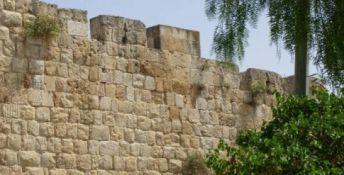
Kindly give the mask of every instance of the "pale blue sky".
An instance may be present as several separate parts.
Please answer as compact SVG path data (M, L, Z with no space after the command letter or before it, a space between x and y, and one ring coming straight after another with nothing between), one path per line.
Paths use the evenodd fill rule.
M201 51L202 57L209 58L215 58L215 55L211 54L212 37L216 23L216 21L209 21L206 16L204 10L204 0L96 0L45 0L43 1L56 4L60 7L67 8L76 8L86 10L88 11L88 17L91 18L100 15L108 15L121 16L141 20L148 27L159 24L162 24L190 29L200 31L201 37ZM241 72L249 68L256 68L274 71L284 76L288 76L294 74L294 68L293 57L283 49L281 53L281 58L278 58L275 46L271 46L270 42L268 20L266 14L262 14L259 19L258 24L256 29L250 28L249 44L246 48L246 52L244 60L239 66ZM316 68L311 65L309 71L310 75L316 73Z

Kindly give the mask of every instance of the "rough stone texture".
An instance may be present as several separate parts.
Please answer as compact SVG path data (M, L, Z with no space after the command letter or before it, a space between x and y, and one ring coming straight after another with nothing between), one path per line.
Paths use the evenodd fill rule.
M86 37L88 36L88 25L84 23L70 20L67 23L68 28L68 32L70 35Z
M142 22L120 17L100 16L91 20L91 41L87 37L87 19L85 11L73 9L59 9L54 5L28 0L0 0L0 174L51 175L87 175L96 174L101 175L126 174L180 174L187 156L195 152L205 153L222 139L229 143L233 143L239 130L243 128L258 128L263 122L271 119L272 112L271 108L274 104L273 91L290 91L292 87L292 78L285 79L272 72L255 69L250 69L240 74L238 69L225 69L213 61L200 58L199 32L165 26L158 26L146 29ZM50 14L59 18L62 32L47 45L38 39L26 38L17 32L23 29L22 23L27 23L39 14Z
M147 29L148 45L148 47L153 48L165 50L174 51L185 53L197 56L200 56L200 36L199 32L173 27L161 25L157 25L159 26L154 26Z

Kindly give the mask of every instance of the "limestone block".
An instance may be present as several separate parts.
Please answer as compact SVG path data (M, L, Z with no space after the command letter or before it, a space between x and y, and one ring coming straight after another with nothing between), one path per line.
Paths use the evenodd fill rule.
M134 101L135 95L135 91L134 87L130 86L128 87L126 87L126 99L130 101Z
M0 10L4 9L3 8L3 0L0 0Z
M115 70L114 73L114 83L119 84L123 84L124 80L123 82L123 72L121 71Z
M29 70L31 74L36 74L40 75L44 74L44 61L40 60L31 60L29 64Z
M198 110L196 109L188 109L188 111L189 121L193 123L197 123L200 122L200 115Z
M159 158L157 162L158 162L158 167L160 172L164 172L168 171L168 163L167 159L163 158Z
M57 66L57 75L63 77L68 77L68 68L67 64L63 63L58 63Z
M29 89L28 95L28 99L32 106L38 106L42 105L43 101L43 91L39 90L31 89L30 91Z
M126 101L118 101L118 111L124 113L129 114L133 112L133 107L132 102Z
M95 125L91 127L91 130L90 139L95 140L102 141L106 141L110 139L110 135L109 128L106 126L99 126Z
M52 169L54 170L49 170L50 175L67 175L67 171L64 169Z
M124 171L125 169L125 162L123 157L114 156L114 169L118 171Z
M25 135L23 136L22 137L22 150L25 151L35 151L35 137L29 135Z
M56 157L56 167L59 168L63 168L67 169L76 168L76 162L77 164L76 156L73 154L66 154L62 153L64 154L59 154L59 155L54 157Z
M28 64L27 59L22 59L14 58L12 61L12 71L15 72L22 73L26 73L26 72L28 69Z
M10 168L9 167L1 166L0 167L0 174L5 175L10 175ZM0 1L0 7L2 2L3 1ZM1 10L1 6L0 8Z
M88 152L93 155L98 155L99 153L99 148L100 142L95 140L91 140L89 141L88 142Z
M39 132L41 136L45 136L48 137L54 136L55 132L54 127L51 123L41 123L40 126Z
M147 118L148 117L138 116L137 119L137 125L138 129L140 129L144 131L150 130L151 128L152 123L151 119Z
M102 169L108 170L112 170L113 168L113 158L112 156L104 155L105 156L101 156L100 161L100 165L98 166Z
M0 150L0 161L1 165L11 166L14 165L18 164L17 156L17 152L10 150Z
M91 37L100 41L112 41L119 44L131 44L146 45L146 30L145 26L141 21L123 18L124 17L109 16L105 16L101 15L91 19Z
M80 171L71 169L68 169L67 171L67 175L84 175L84 173Z
M15 5L16 11L23 13L24 13L28 12L32 10L32 0L16 0L16 4Z
M100 110L102 110L111 111L112 103L112 99L109 97L100 97L100 102L99 106Z
M87 23L78 22L76 21L68 20L67 23L68 33L73 36L77 36L86 37L88 36L88 27Z
M0 60L0 71L9 72L11 69L12 58L8 57L2 57L1 55Z
M126 170L127 171L131 172L132 171L136 171L137 169L137 158L133 157L127 157L129 158L125 158Z
M203 109L203 110L207 109L207 100L205 98L199 97L196 99L196 108L199 109Z
M137 88L143 88L145 79L143 75L139 74L134 74L133 77L133 86Z
M11 126L12 130L12 133L17 134L23 134L23 135L27 133L27 125L26 121L20 120L12 120Z
M8 27L21 27L22 25L22 15L19 13L11 11L6 10L2 10L1 12L0 10L0 24L1 24Z
M23 119L27 120L31 120L35 119L35 108L34 108L30 106L21 106L20 109L20 117Z
M20 150L22 141L21 142L21 137L20 135L16 135L12 134L8 136L8 141L7 139L8 144L8 148L12 149L13 150Z
M90 95L92 96L88 96L89 100L89 108L94 109L98 109L99 107L99 97L94 95Z
M51 168L55 167L55 162L56 164L55 157L56 155L53 153L46 153L48 152L44 153L41 156L41 166L44 167Z
M36 111L36 120L42 122L46 122L50 121L50 109L46 107L39 107L41 108L37 108Z
M31 77L32 81L31 86L33 89L38 89L43 90L44 88L44 76L42 75L32 75Z
M66 130L67 128L65 124L63 123L59 123L55 124L55 133L56 137L60 137L61 138L66 136L67 130Z
M51 112L52 112L51 115L51 120L54 122L59 123L57 122L66 123L68 121L69 115L69 111L63 108L53 108Z
M32 121L28 121L28 132L30 135L37 136L39 135L39 123L37 121L31 120Z
M78 154L86 154L88 153L87 142L87 141L78 140L74 140L73 144L74 146L74 152Z
M83 125L79 124L77 128L77 134L79 139L86 140L89 138L89 127L87 125Z
M180 108L184 108L184 96L183 96L179 94L175 94L175 98L176 106Z
M115 98L116 96L116 86L111 84L106 84L105 87L105 93L107 97Z
M161 25L157 25L159 26L154 26L147 29L148 47L158 49L166 50L171 51L175 51L183 53L192 54L190 55L200 56L200 36L199 32L185 29L178 28L167 26Z
M6 148L7 146L7 135L3 134L0 134L0 149Z
M104 141L106 142L101 142L99 146L99 151L100 155L104 155L117 156L119 155L119 147L118 143L111 141Z
M25 175L44 175L44 170L43 168L29 167L25 167L25 168L24 172L25 170Z
M77 158L77 168L81 170L89 170L91 169L92 161L91 156L89 155L78 155Z
M5 40L9 39L9 29L8 28L4 26L0 26L0 40ZM1 5L1 0L0 3Z
M61 153L62 152L62 148L61 139L57 138L49 138L47 144L47 148L49 152L57 153Z
M40 155L37 153L33 151L22 151L17 154L19 154L20 162L22 166L39 166L40 164Z
M145 83L145 89L150 90L155 90L156 86L155 85L155 79L152 77L146 76Z
M69 153L69 154L73 153L73 140L71 139L62 139L62 151L65 153Z

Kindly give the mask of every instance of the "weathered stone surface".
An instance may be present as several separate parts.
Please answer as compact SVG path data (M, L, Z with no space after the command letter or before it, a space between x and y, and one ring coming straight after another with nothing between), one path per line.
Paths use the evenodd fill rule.
M39 166L40 164L40 155L38 153L31 151L26 151L28 152L21 151L23 152L19 152L20 161L22 166Z
M128 19L122 17L106 16L99 16L91 19L91 34L92 38L97 39L101 41L112 41L121 44L133 44L146 45L146 32L145 25L141 21Z
M94 140L105 141L109 140L110 138L110 132L108 127L106 126L95 126L97 125L93 126L92 125L91 130L90 139Z
M92 38L100 41L88 39L86 11L72 9L59 9L54 5L36 1L33 5L30 0L0 0L0 174L68 175L161 174L180 174L184 163L190 153L195 152L204 153L217 145L220 139L233 144L239 130L243 128L259 128L263 122L271 120L272 112L271 108L276 103L271 92L275 90L290 91L292 78L283 79L273 72L254 69L250 69L240 74L237 68L229 70L214 61L199 58L199 32L165 26L157 26L146 30L144 24L138 21L119 17L99 16L91 20ZM61 28L61 34L46 41L23 36L25 28L39 14L49 14L57 17ZM148 36L148 46L146 46L146 36Z
M173 27L161 25L159 25L147 29L148 45L148 47L153 48L165 50L174 51L185 53L193 55L200 56L200 36L199 32Z
M88 27L87 23L78 22L76 21L68 20L67 23L68 32L70 35L77 36L87 37L88 35Z
M20 27L22 24L22 17L20 13L15 12L6 10L2 10L1 12L0 10L0 24L1 24L8 27Z
M4 26L0 26L0 40L5 40L9 39L9 29L8 28Z

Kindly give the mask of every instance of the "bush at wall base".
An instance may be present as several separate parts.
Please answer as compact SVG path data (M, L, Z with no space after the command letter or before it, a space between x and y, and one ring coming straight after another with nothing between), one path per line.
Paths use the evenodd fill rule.
M316 91L313 97L287 96L277 95L278 104L273 113L274 119L259 131L243 130L239 135L236 141L237 146L232 147L221 141L216 149L210 150L207 156L207 164L217 175L232 174L240 174L288 175L300 174L325 175L339 175L344 174L344 96L338 96L322 91Z

